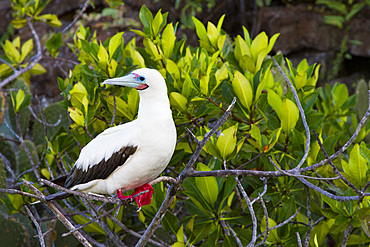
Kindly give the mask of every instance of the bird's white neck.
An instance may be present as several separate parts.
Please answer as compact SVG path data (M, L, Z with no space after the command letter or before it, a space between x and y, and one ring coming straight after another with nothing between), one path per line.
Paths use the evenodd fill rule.
M161 95L157 95L154 97L146 97L150 95L140 95L140 98L138 114L138 120L140 119L144 121L148 121L161 118L166 118L171 117L172 119L172 114L167 94L166 95L159 96Z

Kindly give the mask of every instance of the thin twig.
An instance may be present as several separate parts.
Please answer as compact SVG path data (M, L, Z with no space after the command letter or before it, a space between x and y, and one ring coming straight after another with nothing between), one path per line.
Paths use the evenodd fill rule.
M300 232L296 232L297 239L298 245L300 247L302 247L302 243L301 240L299 233Z
M28 106L28 108L30 111L32 115L36 120L37 121L40 123L44 124L49 127L54 127L58 126L61 122L62 118L62 116L63 115L59 114L59 119L55 122L57 123L51 124L47 123L47 122L40 119L39 119L33 110L31 106Z
M341 247L343 247L347 246L347 243L351 232L353 228L352 224L350 223L348 227L344 232L343 241L342 239Z
M71 230L75 228L73 225L55 205L51 202L45 201L44 196L42 193L29 182L27 180L23 179L23 183L34 192L37 196L41 197L44 203L54 214L67 228L67 229ZM78 231L77 231L72 234L80 241L81 245L82 244L86 247L92 247L92 246L82 234Z
M254 211L253 206L249 198L242 185L236 175L234 177L240 190L247 204L248 209L249 209L252 221L252 238L250 242L247 246L254 246L257 239L257 219Z
M114 106L113 111L113 116L111 120L111 124L109 125L113 126L115 121L116 113L116 100L115 93L113 90L113 101L114 105L112 106Z
M308 247L310 238L310 235L313 227L312 224L311 212L310 201L311 200L310 195L310 191L309 187L306 186L307 196L307 214L308 224L309 228L306 234L304 244L305 247Z
M263 199L262 198L261 196L259 200L261 203L261 205L263 209L264 213L266 228L265 232L263 234L265 235L263 240L258 244L255 246L261 246L266 242L269 235L270 228L269 225L269 221L268 212L265 204Z
M44 235L46 234L43 234L41 228L39 224L28 207L27 205L24 205L25 209L26 209L27 213L31 219L35 226L38 233L38 235L36 236L38 236L41 247L45 247L46 245L45 246Z
M63 34L69 30L78 20L86 10L88 6L89 2L89 0L86 0L81 10L70 24L61 31L62 35Z
M113 208L108 211L107 211L101 215L98 216L94 218L90 221L80 226L75 228L76 229L73 229L66 233L62 234L62 237L65 237L69 235L74 232L79 230L96 221L103 217L104 217L113 212L114 210L119 209L120 205L117 206Z

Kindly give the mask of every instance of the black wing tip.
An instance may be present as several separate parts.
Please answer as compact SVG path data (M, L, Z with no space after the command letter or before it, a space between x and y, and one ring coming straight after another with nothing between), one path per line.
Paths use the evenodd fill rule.
M64 199L72 195L68 193L63 191L60 191L58 192L57 193L46 196L45 199L47 201L57 200Z

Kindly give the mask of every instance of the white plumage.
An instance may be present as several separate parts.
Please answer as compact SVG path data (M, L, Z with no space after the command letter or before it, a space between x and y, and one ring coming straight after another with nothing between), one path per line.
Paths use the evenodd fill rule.
M78 191L102 194L112 194L119 189L125 192L143 185L157 177L165 168L169 162L173 154L175 148L177 135L170 108L165 81L161 74L157 70L144 68L133 71L130 75L118 78L105 80L104 84L108 84L132 87L138 89L140 97L138 116L136 120L125 124L109 128L100 134L82 149L80 155L66 180L65 186ZM47 200L60 199L69 196L64 192L60 192L46 197Z

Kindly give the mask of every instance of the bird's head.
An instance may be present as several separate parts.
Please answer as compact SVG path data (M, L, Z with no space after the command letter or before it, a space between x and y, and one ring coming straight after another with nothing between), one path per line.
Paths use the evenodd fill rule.
M138 92L163 90L167 93L165 82L163 77L157 70L153 69L145 68L135 70L126 76L116 78L108 79L103 82L103 84L132 87L140 91Z

